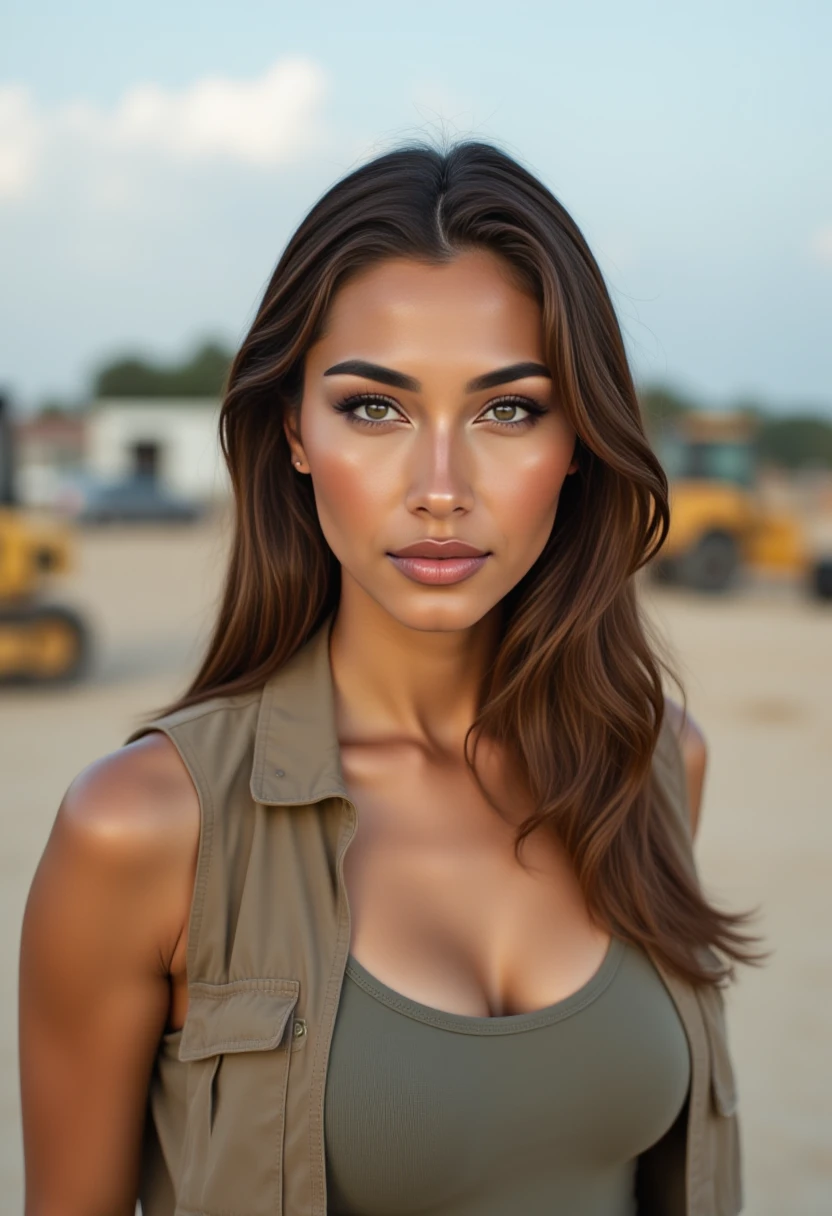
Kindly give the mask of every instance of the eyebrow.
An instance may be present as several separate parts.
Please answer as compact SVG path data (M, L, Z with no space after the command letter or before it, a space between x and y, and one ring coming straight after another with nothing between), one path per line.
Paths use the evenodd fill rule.
M367 361L355 359L341 362L329 368L324 372L324 376L339 375L354 375L406 391L417 392L421 390L422 385L417 379L392 369ZM466 391L471 393L485 390L521 379L532 377L544 377L551 380L551 373L545 365L530 360L513 364L475 377L467 382L465 386Z

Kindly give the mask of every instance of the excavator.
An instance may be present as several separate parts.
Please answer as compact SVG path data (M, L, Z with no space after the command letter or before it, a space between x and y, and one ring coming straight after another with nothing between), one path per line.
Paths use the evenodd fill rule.
M653 572L659 582L673 583L703 592L718 593L731 589L743 569L765 574L790 575L806 582L812 594L822 599L832 599L832 562L813 553L801 520L794 514L767 501L760 488L755 453L755 427L752 419L743 414L690 411L666 426L659 439L659 453L671 487L671 528Z
M46 598L45 591L52 579L70 570L72 559L72 537L68 527L48 517L43 518L22 509L16 498L14 436L8 398L0 394L0 681L32 684L61 683L79 679L87 669L90 656L90 635L84 620L71 608Z

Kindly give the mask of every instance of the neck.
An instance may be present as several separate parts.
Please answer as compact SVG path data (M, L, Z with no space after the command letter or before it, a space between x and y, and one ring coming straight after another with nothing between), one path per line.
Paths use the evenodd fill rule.
M330 652L339 736L343 741L396 741L415 744L431 752L457 755L461 750L466 732L475 716L482 677L496 647L500 616L499 605L470 627L459 630L422 630L409 627L390 615L345 574L341 598L331 634Z

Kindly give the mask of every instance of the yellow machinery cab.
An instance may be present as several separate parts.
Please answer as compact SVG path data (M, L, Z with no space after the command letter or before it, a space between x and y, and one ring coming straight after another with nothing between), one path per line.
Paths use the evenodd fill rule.
M86 669L89 656L89 635L83 620L69 607L45 600L44 589L51 576L63 574L70 565L72 548L70 532L66 525L48 516L41 517L21 509L15 500L12 430L7 401L0 396L0 681L52 682L78 678Z
M733 586L743 566L770 572L804 573L810 560L803 528L797 517L766 503L760 490L755 455L753 422L744 415L696 412L684 415L669 426L660 441L660 453L671 487L671 528L655 570L660 578L700 590L718 592Z

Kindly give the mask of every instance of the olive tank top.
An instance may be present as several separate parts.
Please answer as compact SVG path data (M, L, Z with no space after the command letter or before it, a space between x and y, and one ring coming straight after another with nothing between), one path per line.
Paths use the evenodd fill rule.
M405 997L376 979L351 955L348 961L331 1046L324 1105L329 1211L333 1216L544 1216L631 1216L636 1212L635 1173L638 1156L667 1132L684 1106L691 1076L686 1034L668 992L643 950L613 937L602 964L589 981L569 997L543 1009L516 1015L481 1017L444 1012Z

